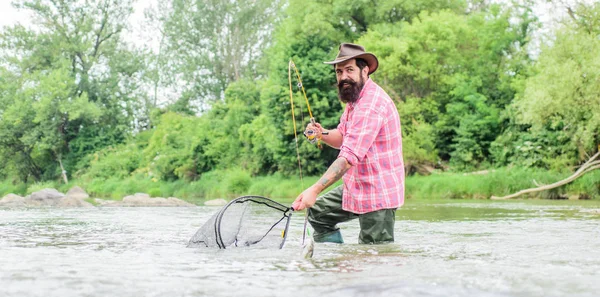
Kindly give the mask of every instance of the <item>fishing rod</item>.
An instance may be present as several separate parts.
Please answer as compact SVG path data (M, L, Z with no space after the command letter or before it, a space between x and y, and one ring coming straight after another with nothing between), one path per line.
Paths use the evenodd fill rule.
M313 126L316 126L316 121L312 113L311 107L306 94L299 71L294 62L290 58L288 70L288 74L290 89L290 96L292 107L292 113L293 111L293 102L291 76L291 68L294 68L296 76L298 82L297 84L298 88L302 90L302 93L306 103L310 118L310 121ZM317 143L318 147L321 148L321 144L320 143L322 135L328 135L330 132L323 131L319 134L315 131L311 129L304 133L305 137L309 140L310 143ZM295 118L294 120L294 131L296 134ZM294 118L294 113L292 115Z
M288 73L289 91L293 124L296 149L301 185L303 189L304 187L301 162L298 144L297 129L295 118L292 82L292 68L294 68L298 83L297 84L298 88L301 89L306 103L310 118L310 121L313 126L316 126L316 122L313 116L307 96L300 76L299 71L294 62L290 59L288 66ZM306 211L304 221L302 242L303 250L303 256L306 258L311 258L314 250L314 242L310 237L310 233L307 227L308 217L308 211ZM327 135L329 132L323 132L319 134L315 131L311 129L303 133L310 143L317 143L318 148L321 148L321 135ZM309 235L309 242L306 244L306 236Z

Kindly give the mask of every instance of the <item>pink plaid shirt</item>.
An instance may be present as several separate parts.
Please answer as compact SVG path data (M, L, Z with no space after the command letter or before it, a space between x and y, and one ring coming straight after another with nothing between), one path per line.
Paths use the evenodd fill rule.
M347 104L337 128L343 136L343 142L340 148L339 157L345 158L352 166L343 177L344 190L342 206L344 210L359 214L366 213L383 209L397 208L404 204L404 167L402 151L402 141L400 120L398 112L394 103L384 90L370 79L368 79L356 102Z

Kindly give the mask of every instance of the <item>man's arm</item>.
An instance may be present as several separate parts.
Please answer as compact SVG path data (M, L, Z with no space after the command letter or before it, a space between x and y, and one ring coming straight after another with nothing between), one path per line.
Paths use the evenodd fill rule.
M341 157L336 159L328 169L324 175L319 179L319 181L307 189L297 197L292 206L294 210L300 210L312 207L316 201L318 194L319 194L328 187L340 179L352 166L345 158Z
M310 131L316 132L323 142L324 142L331 147L338 149L340 148L343 142L343 136L341 132L337 129L327 130L322 127L320 123L312 122L307 125L304 134L306 135Z
M352 166L345 158L341 157L336 159L330 166L323 176L319 180L316 184L320 189L319 193L331 185L339 180Z
M324 142L331 147L338 149L341 147L343 140L343 135L338 130L338 129L327 130L323 129L322 132L326 132L328 134L322 134L322 138L323 142Z

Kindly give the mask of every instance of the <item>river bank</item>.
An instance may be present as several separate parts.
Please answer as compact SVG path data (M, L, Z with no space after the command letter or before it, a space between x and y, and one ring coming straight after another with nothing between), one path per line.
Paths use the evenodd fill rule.
M97 198L92 198L86 191L76 185L64 194L53 188L46 188L32 193L24 197L16 194L10 193L0 199L0 207L17 208L42 207L71 208L88 208L97 206L108 207L192 207L196 205L174 197L162 198L164 197L152 197L145 193L137 193L123 197L121 200L108 200ZM213 202L216 200L209 200Z
M46 188L53 188L65 194L76 185L83 188L91 197L117 201L122 201L124 197L138 193L146 193L151 197L174 197L200 206L208 200L220 198L229 199L245 195L259 195L282 201L290 201L305 188L318 180L318 176L304 177L302 181L297 177L284 177L280 175L253 177L249 174L238 170L234 171L216 171L205 174L197 181L186 182L181 180L171 182L159 181L137 175L127 179L85 180L72 180L67 184L56 182L33 183L29 184L20 183L16 184L6 180L0 183L0 198L10 193L25 196ZM538 185L552 183L569 176L570 172L555 172L536 169L512 168L502 168L470 173L436 173L426 176L409 176L406 180L406 199L488 199L493 195L500 196L509 194ZM553 190L536 193L522 198L557 199L600 199L600 170L588 174L565 186Z

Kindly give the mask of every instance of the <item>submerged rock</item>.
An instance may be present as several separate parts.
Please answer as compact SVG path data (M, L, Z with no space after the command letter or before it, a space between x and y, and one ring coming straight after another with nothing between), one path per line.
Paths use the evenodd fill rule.
M35 192L25 197L13 194L8 194L0 200L0 206L7 207L68 207L66 208L75 207L93 207L93 205L83 199L83 195L79 192L66 195L53 188L48 188Z
M227 204L228 202L227 200L223 199L212 199L214 200L209 200L204 202L204 205L209 206L223 206Z
M97 198L95 198L94 201L98 206L121 206L118 204L122 202L120 201L108 200Z
M55 189L50 188L41 190L33 193L25 197L13 194L8 194L0 200L0 207L63 207L67 208L82 207L94 207L94 205L86 200L90 197L82 188L75 186L68 191L66 195ZM136 194L124 197L122 201L107 200L99 199L94 199L95 204L99 206L116 207L126 206L127 207L193 207L195 205L174 197L164 198L160 197L152 198L147 194L143 193L136 193Z
M143 193L137 193L135 194L124 197L122 201L112 201L108 200L101 201L101 199L96 199L99 205L104 206L116 206L139 207L191 207L195 206L195 205L174 197L165 198L159 197L152 198L149 194Z

